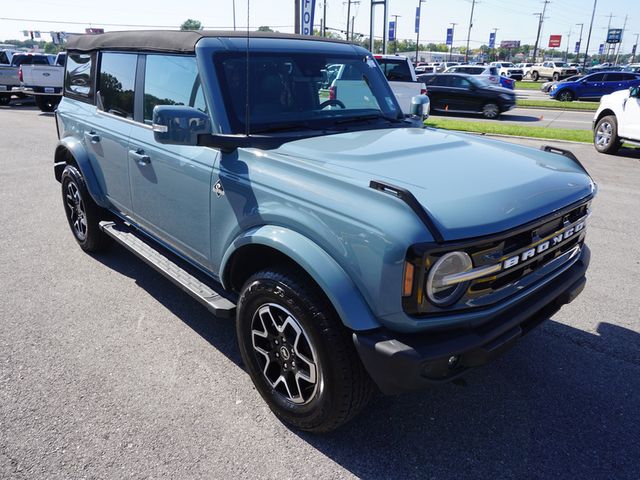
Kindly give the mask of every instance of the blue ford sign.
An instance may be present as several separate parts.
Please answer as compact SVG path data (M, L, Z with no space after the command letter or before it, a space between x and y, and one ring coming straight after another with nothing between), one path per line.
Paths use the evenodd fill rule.
M447 46L451 46L453 41L453 28L449 28L447 29L446 44Z
M302 18L301 34L306 35L313 35L313 26L315 7L315 0L302 0L302 11L301 20Z

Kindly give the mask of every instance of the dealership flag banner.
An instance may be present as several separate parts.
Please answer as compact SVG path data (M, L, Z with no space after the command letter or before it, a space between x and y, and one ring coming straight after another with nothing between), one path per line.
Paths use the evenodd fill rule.
M302 24L301 33L304 35L313 35L313 27L315 7L315 0L302 0Z
M599 55L603 55L604 54L605 44L601 44L599 45L599 49L598 51Z
M550 35L549 42L548 46L550 47L548 48L556 48L560 47L561 43L562 35Z
M495 44L496 34L495 32L491 32L489 38L489 43L488 47L491 49L495 48Z
M415 26L415 33L418 34L419 34L420 22L420 18L421 10L419 5L418 7L416 7Z
M388 37L389 41L394 41L396 38L396 25L395 21L390 21L389 24L389 28Z
M446 40L446 44L447 46L451 46L453 41L453 28L448 28L447 31Z
M577 41L575 45L575 48L574 53L579 53L580 47L580 41Z
M612 44L621 42L622 34L622 29L609 29L608 31L606 44L607 43Z

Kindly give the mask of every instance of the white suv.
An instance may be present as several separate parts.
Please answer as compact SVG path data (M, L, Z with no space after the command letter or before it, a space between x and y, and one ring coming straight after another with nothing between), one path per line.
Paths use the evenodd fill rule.
M615 154L623 142L640 144L640 87L635 87L603 96L593 120L594 140L595 149L602 153Z
M499 68L499 74L516 80L523 80L523 69L516 67L513 63L509 62L491 62L489 66L494 66Z

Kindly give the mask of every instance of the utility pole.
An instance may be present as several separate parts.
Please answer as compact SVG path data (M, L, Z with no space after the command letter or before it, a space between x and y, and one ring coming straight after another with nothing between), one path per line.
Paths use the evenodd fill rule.
M636 38L636 40L633 48L633 52L632 59L630 63L634 63L637 51L638 43L638 39L640 34L635 34Z
M346 40L349 41L350 25L351 13L351 4L352 0L347 0L347 17L346 36Z
M539 16L539 20L536 41L534 47L533 58L532 60L534 64L536 61L538 47L539 43L539 39L546 10L547 5L550 3L550 0L544 0L544 4L542 13L533 13Z
M597 4L597 0L594 0L594 4L592 14L589 30L587 41L587 42L583 64L583 71L586 70L586 65L588 53L593 24L596 8Z
M572 28L570 25L570 29L568 35L566 48L564 61L567 62L568 60L568 53L570 42L572 32Z
M326 33L327 25L326 27L327 9L327 0L323 0L323 21L321 27L321 35L326 38Z
M301 23L300 25L301 17L300 19L301 11L300 12L301 8L300 0L294 0L294 5L295 11L294 15L295 23L295 30L294 30L296 34L300 34L301 32Z
M472 0L472 7L470 17L468 32L466 48L465 55L465 64L468 63L469 44L470 40L470 35L473 24L473 17L476 0Z
M420 30L421 8L421 4L426 2L426 0L418 0L418 5L416 13L417 13L416 20L415 30L416 36L416 50L415 63L416 67L419 62L419 34Z
M493 46L494 61L498 61L497 54L496 42L497 38L497 30L498 32L499 28L493 28L494 34L494 48Z
M394 17L394 26L395 30L394 35L394 54L397 54L398 36L398 25L397 18L401 17L401 15L391 15L389 16Z
M608 36L609 30L611 27L611 21L614 16L612 13L610 13L609 18L607 29L606 38L608 41ZM607 51L605 61L608 62L609 60L610 53L611 49L611 43L610 45L607 41Z
M576 58L575 63L579 63L579 54L581 46L583 29L584 24L583 23L579 23L579 24L576 24L576 26L578 25L581 27L580 30L580 34L578 44L578 50L576 53Z
M614 65L617 65L620 52L620 50L624 36L625 31L628 18L628 15L625 15L625 20L624 22L621 36L620 41L618 44L617 52L615 56Z
M235 4L235 0L232 0L233 18L233 29L235 32L236 28L236 13Z
M455 32L455 26L459 24L457 23L451 22L453 23L450 23L452 30L452 36L449 54L449 61L452 61L452 53L453 43L453 39Z

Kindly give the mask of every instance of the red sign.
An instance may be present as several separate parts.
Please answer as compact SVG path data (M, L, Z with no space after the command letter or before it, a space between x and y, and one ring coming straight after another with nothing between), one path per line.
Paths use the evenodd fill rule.
M550 47L548 48L555 48L560 47L561 43L562 35L550 35L549 42L548 46Z

